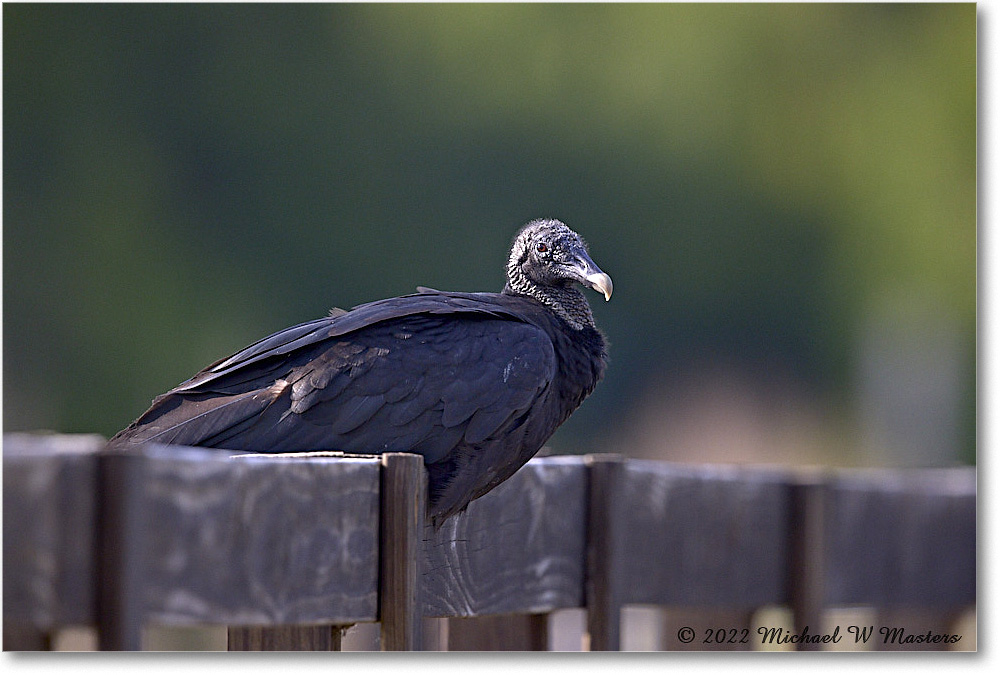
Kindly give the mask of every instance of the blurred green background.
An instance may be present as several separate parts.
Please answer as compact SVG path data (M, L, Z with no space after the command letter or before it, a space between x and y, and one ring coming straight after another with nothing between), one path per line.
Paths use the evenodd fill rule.
M974 4L870 5L46 5L4 4L3 429L113 433L146 409L151 399L218 358L283 327L373 299L411 292L419 284L451 290L500 290L508 242L519 225L536 216L558 217L580 232L616 285L611 303L590 294L597 320L610 338L612 361L604 383L550 442L556 452L608 451L685 461L930 465L976 461L976 8Z

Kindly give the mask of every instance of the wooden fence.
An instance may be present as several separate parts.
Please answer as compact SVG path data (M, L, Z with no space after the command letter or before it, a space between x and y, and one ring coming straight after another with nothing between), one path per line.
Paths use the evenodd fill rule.
M586 609L585 649L618 650L622 643L622 607L635 604L678 608L679 623L668 626L665 649L759 649L763 637L751 621L758 607L787 606L795 621L782 635L819 636L827 608L862 605L884 612L925 612L940 632L976 602L976 481L974 469L827 472L806 478L788 471L714 466L685 466L606 455L535 458L509 480L436 530L423 522L425 473L418 455L399 454L357 458L238 456L216 450L150 445L131 455L106 451L104 439L95 436L7 434L3 446L3 583L4 649L45 649L56 630L77 625L96 626L100 650L140 649L143 625L227 625L230 650L339 649L343 626L378 621L382 650L434 648L537 650L548 646L548 613L567 608ZM877 648L947 648L947 641L902 645L873 636ZM447 637L428 633L426 617L447 617ZM799 639L797 649L818 649L824 645Z

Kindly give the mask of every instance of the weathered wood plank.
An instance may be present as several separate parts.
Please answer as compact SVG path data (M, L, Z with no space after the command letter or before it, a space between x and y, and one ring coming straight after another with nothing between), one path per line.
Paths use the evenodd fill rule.
M839 473L830 480L825 522L827 567L825 599L828 605L866 604L886 609L913 607L957 609L976 603L976 471L970 468L886 472L855 471Z
M11 433L3 435L3 617L45 631L64 625L92 623L95 619L95 577L94 544L96 536L97 455L106 442L101 436Z
M513 614L511 615L495 615L471 618L454 618L448 620L448 651L546 651L548 647L548 614Z
M586 471L581 457L547 457L532 460L505 482L486 495L472 502L466 512L450 518L436 531L429 524L424 531L424 613L429 616L458 617L477 615L547 612L558 608L583 606L583 567L585 536Z
M624 512L626 463L622 457L615 455L589 455L585 459L588 470L588 483L586 571L587 635L588 648L592 651L618 651L621 647L621 610L624 594L623 558L627 555L624 548L626 510Z
M426 503L426 473L420 455L400 453L386 453L381 456L381 576L379 614L381 625L381 650L386 651L411 651L420 649L423 631L420 575L421 551L421 536L424 530Z
M492 616L482 621L452 623L442 634L459 649L538 641L544 617L516 618L509 615L582 606L588 595L591 648L618 648L622 603L645 603L742 612L764 604L790 603L799 626L817 621L823 606L865 604L889 610L928 608L945 615L976 602L975 470L839 472L827 482L789 487L789 477L765 471L719 467L684 467L656 462L566 457L539 458L437 531L423 525L423 471L418 457L404 455L398 487L378 459L255 456L232 458L222 451L152 445L134 455L95 457L105 442L98 437L4 435L4 626L22 626L39 635L63 625L98 622L104 648L138 648L135 615L166 623L230 623L236 645L334 645L332 629L312 625L383 620L383 647L412 649L420 645L421 616ZM384 579L382 607L378 595L379 561L396 566ZM379 538L397 549L380 557Z
M786 475L763 470L728 466L687 466L635 459L625 465L621 501L629 522L623 533L621 548L628 553L621 557L622 603L738 608L753 608L787 601L787 566L789 494Z
M174 446L146 447L146 511L147 545L144 600L149 619L167 624L190 623L219 623L232 625L343 624L377 619L379 459L248 455L229 457L227 452Z
M297 626L286 625L269 627L257 626L228 627L228 651L340 651L343 629L338 626Z

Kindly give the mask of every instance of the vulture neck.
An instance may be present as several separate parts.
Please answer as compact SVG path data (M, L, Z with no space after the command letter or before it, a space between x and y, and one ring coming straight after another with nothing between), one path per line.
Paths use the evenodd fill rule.
M575 330L581 330L587 327L596 328L591 309L581 288L573 282L568 282L564 285L545 285L535 284L522 276L508 281L503 292L510 295L520 295L532 298L540 302L551 310Z

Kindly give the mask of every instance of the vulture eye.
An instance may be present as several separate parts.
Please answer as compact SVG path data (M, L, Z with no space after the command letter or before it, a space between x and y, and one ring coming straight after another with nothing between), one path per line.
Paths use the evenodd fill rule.
M548 251L548 247L545 243L541 242L536 245L536 251L540 253L544 253Z

